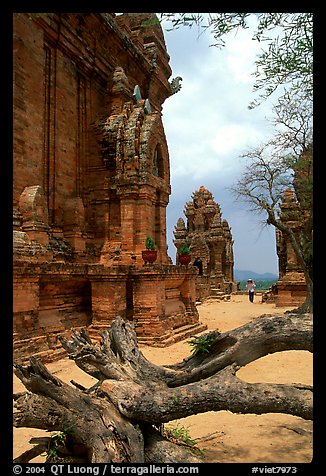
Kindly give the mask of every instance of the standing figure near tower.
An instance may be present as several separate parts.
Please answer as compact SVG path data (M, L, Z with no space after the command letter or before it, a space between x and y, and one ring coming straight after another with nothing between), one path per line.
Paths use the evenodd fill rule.
M198 275L202 276L203 274L203 265L202 261L200 257L197 257L194 262L193 265L197 267L198 269Z
M249 297L249 301L252 302L254 301L254 293L255 283L252 279L248 279L246 285L246 287L248 291Z

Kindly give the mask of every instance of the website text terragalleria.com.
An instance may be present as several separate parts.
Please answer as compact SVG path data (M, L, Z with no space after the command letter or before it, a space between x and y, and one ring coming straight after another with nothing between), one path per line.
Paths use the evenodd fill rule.
M63 474L91 474L96 476L100 475L111 474L121 475L133 474L140 476L144 474L199 474L199 470L198 466L164 465L161 466L153 464L149 464L145 466L134 466L130 465L122 466L118 466L111 464L96 466L85 466L63 465L58 464L56 465L51 465L50 472L56 476Z

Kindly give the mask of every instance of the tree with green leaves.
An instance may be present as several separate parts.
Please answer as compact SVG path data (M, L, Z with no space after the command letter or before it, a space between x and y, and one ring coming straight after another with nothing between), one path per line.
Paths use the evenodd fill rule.
M313 170L312 117L311 103L300 96L296 98L284 95L274 108L274 123L277 128L274 136L265 143L246 152L243 156L246 160L246 169L242 176L231 189L237 200L245 202L251 211L264 215L266 225L272 225L283 234L287 236L305 277L307 288L307 298L300 311L305 312L312 312L313 304L312 245L313 241ZM291 202L289 207L284 205L285 196Z
M210 30L215 40L214 46L221 48L226 46L228 34L239 29L247 29L255 24L252 39L262 44L262 50L255 63L253 74L255 78L254 91L259 92L259 97L248 106L252 109L260 104L278 90L280 93L273 109L273 123L276 132L267 142L242 154L247 161L245 173L231 189L236 197L248 204L252 211L264 214L266 224L272 225L282 233L287 235L304 273L307 286L307 298L301 310L306 312L312 310L313 279L312 274L312 243L313 227L312 194L313 179L312 175L313 151L312 126L313 66L313 13L307 13L178 13L162 13L159 19L171 24L172 29L197 26L199 32ZM290 190L293 196L292 225L295 221L296 227L290 226L282 209L282 203L285 192Z
M181 27L197 27L200 34L205 31L211 31L215 42L211 45L222 49L227 43L227 38L229 33L242 29L248 29L252 24L254 18L256 23L252 39L262 44L262 50L255 63L256 68L253 74L255 78L254 90L260 93L259 98L249 106L253 108L269 97L275 91L282 86L297 93L300 92L312 100L313 48L313 13L160 13L159 17L161 22L164 21L166 25L171 25L170 29L177 29Z

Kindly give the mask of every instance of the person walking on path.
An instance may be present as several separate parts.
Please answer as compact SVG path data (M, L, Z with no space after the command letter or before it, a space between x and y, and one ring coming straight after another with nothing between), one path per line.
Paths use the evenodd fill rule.
M249 301L253 303L254 299L254 290L255 286L256 286L254 281L250 278L247 280L246 287L248 291L249 297Z

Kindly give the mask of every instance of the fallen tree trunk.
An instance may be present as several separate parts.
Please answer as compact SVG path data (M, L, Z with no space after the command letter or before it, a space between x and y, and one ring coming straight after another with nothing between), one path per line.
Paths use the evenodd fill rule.
M14 413L14 426L21 427L32 427L54 431L61 431L72 436L76 445L84 447L88 460L93 463L98 462L118 462L122 461L137 462L144 459L142 434L137 428L118 412L112 403L98 398L94 395L90 396L81 391L75 389L71 386L52 376L41 362L31 357L31 365L27 368L16 366L15 372L27 389L34 393L19 396L15 404L18 413Z
M242 366L272 352L297 349L312 351L312 315L285 314L281 316L263 316L246 325L222 334L216 331L203 335L196 352L179 364L168 366L157 366L147 360L138 347L135 331L131 323L120 318L114 320L109 331L101 333L101 345L94 345L86 331L74 333L71 340L61 339L62 345L80 368L98 380L97 384L88 390L76 383L75 388L54 377L39 360L31 357L29 366L15 365L15 372L30 393L16 395L14 422L15 427L31 427L64 432L67 438L66 453L70 449L69 458L76 458L82 456L89 462L192 462L200 461L187 449L167 440L157 429L164 423L194 414L210 411L228 410L237 413L263 413L272 412L292 414L305 419L312 419L312 387L297 384L287 385L244 382L237 377L236 372Z

